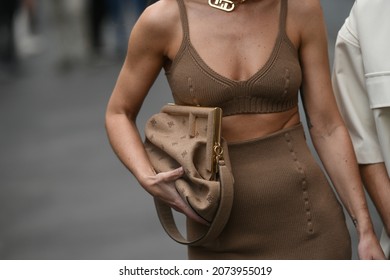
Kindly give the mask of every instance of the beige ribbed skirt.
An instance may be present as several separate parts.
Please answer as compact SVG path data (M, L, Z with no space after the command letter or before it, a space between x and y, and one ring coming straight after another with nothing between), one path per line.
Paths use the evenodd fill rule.
M218 238L201 247L188 247L188 259L351 259L351 245L349 233L346 226L343 210L325 176L308 149L302 126L298 125L259 139L229 144L229 152L233 173L235 178L233 207L229 221L222 233ZM187 221L187 235L192 236L198 236L205 228L195 222Z

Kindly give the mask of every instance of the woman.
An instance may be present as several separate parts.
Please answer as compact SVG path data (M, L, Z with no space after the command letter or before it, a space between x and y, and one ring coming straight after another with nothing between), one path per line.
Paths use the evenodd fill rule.
M356 225L359 238L359 255L361 259L383 258L383 253L374 234L363 193L356 162L348 134L337 110L330 83L325 30L319 1L299 0L251 0L235 3L232 12L223 11L220 7L233 7L232 3L219 0L209 3L205 0L161 0L148 8L140 17L131 34L127 56L108 106L106 120L107 131L113 148L121 160L150 194L188 216L188 235L195 235L203 229L202 221L184 202L175 190L174 182L184 174L182 168L163 173L155 174L146 154L135 121L143 101L159 72L164 68L176 103L184 105L218 106L223 109L222 134L229 144L229 154L235 179L233 208L227 225L217 239L202 246L188 248L189 259L351 259L350 240L341 207L324 176L307 149L298 112L298 89L302 88L305 106L310 122L310 132L315 146L343 202Z

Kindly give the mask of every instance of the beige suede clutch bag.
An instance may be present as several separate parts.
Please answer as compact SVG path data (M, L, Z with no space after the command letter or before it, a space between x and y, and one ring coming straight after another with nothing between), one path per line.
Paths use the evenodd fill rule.
M157 199L155 199L155 203L160 222L169 236L179 243L195 246L200 245L217 237L223 229L229 217L233 199L233 176L231 172L227 146L221 135L222 110L217 107L211 108L207 107L187 106L168 104L163 107L160 113L153 115L148 121L145 127L145 148L152 164L157 173L171 170L183 166L186 175L176 181L176 189L181 196L196 213L210 224L208 231L193 240L189 240L182 235L178 229L173 216L172 209Z

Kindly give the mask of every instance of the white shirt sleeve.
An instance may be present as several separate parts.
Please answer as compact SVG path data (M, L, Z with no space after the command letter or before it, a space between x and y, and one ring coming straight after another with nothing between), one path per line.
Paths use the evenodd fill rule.
M339 108L350 134L354 147L358 163L363 164L383 162L383 157L377 134L374 117L370 105L366 89L364 71L364 67L358 37L355 30L353 19L349 17L339 32L336 43L334 63L332 77L333 88Z

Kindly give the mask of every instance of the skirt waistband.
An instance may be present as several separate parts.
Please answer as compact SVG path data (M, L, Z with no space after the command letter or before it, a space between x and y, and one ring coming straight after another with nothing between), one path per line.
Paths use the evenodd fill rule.
M300 123L291 127L285 128L284 128L273 133L263 136L240 141L227 142L228 146L236 146L248 144L268 140L273 138L277 138L284 135L285 133L297 131L303 131L303 127L302 123Z

